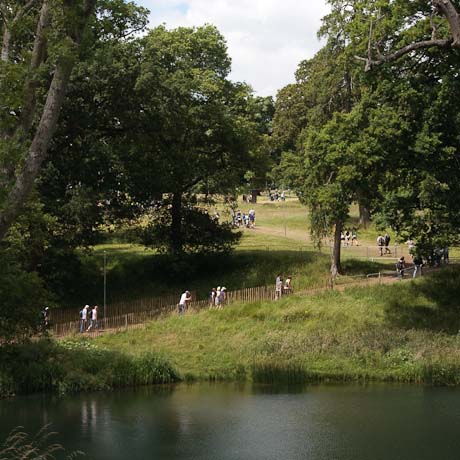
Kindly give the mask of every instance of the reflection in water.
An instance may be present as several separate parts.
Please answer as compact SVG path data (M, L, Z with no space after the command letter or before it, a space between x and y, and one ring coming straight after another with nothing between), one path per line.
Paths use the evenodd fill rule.
M0 434L3 438L14 426L23 425L31 434L48 422L61 434L58 440L69 450L79 449L88 453L86 458L99 459L235 460L270 459L348 460L427 459L439 458L444 460L457 459L460 451L460 410L460 392L446 389L428 389L419 387L359 386L328 386L287 388L222 385L183 385L176 387L159 387L105 394L92 394L69 398L31 397L0 401Z

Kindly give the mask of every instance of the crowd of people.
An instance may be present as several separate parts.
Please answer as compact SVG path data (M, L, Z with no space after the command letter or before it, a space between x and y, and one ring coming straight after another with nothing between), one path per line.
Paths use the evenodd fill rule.
M209 308L221 309L225 305L227 298L227 288L218 286L217 288L212 288L209 294ZM292 276L288 276L285 281L280 273L278 274L275 281L275 300L279 299L283 295L289 294L293 292L292 280ZM188 309L192 300L191 292L187 290L181 294L178 306L178 311L179 315L184 314Z
M212 288L210 293L209 296L209 304L211 308L214 308L221 309L225 302L227 298L227 290L225 286L220 288L220 286L216 288Z
M255 228L256 216L255 211L252 207L248 213L243 212L239 209L235 210L232 209L231 213L232 225L235 228L245 227L246 228Z
M278 192L280 191L269 191L268 196L269 200L272 201L285 201L286 197L285 198L285 193L284 191Z
M425 265L439 267L443 264L449 264L449 248L446 246L442 248L437 246L433 251L431 251L427 254L422 254L422 251L417 249L416 243L413 239L409 239L406 243L408 246L409 254L412 261L412 265L413 272L412 277L422 276L422 270ZM404 278L407 267L405 257L401 256L396 263L396 270L398 278Z

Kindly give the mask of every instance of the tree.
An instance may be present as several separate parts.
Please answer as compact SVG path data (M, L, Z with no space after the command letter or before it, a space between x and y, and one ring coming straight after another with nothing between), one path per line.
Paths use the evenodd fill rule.
M332 10L329 18L343 17L342 28L347 30L351 41L356 47L357 52L356 59L365 62L365 69L368 71L375 67L388 63L392 63L415 52L421 52L435 48L445 51L451 51L460 48L460 27L459 4L454 0L409 1L401 0L359 0L351 3L343 0L329 0Z
M435 245L456 242L458 238L457 182L459 142L458 135L458 118L455 101L458 93L457 78L459 70L458 31L458 3L450 1L414 2L390 1L377 2L364 0L353 4L341 1L330 1L333 9L327 20L331 27L336 27L349 37L349 49L354 55L365 56L367 74L365 80L369 96L374 102L376 118L371 120L367 128L378 134L374 137L381 152L384 172L376 184L380 191L373 199L373 207L380 221L394 229L401 239L416 238L422 246L431 247Z
M212 25L196 28L180 28L169 31L164 27L159 27L151 31L142 43L144 47L140 74L135 89L141 102L138 113L139 126L135 133L139 147L133 144L124 159L130 180L127 193L145 208L166 207L170 211L169 240L169 251L180 256L186 243L188 229L184 224L184 196L222 194L234 189L250 165L250 154L252 147L257 145L258 135L255 122L251 120L250 106L251 92L247 85L229 82L230 63L224 39Z
M19 8L14 8L15 3L11 2L2 3L1 14L3 39L0 69L2 77L2 93L8 93L15 89L14 96L8 97L2 111L0 126L0 141L1 181L4 191L0 204L0 240L4 238L8 230L20 213L33 188L35 180L39 173L55 130L72 69L77 59L79 47L89 20L95 10L95 0L81 0L57 2L43 0L38 3L39 12L35 14L36 31L31 40L21 44L15 33L16 29L20 30L19 23L28 13L33 14L31 2L20 4ZM25 76L25 82L21 90L15 82L19 75ZM30 58L26 63L22 57L28 54Z

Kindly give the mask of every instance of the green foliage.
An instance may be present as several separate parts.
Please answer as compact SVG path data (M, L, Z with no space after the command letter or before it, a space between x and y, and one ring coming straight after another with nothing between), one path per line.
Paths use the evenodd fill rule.
M183 249L188 253L228 253L237 243L241 234L233 231L231 225L227 223L220 223L201 208L193 205L191 200L184 200L181 216L181 240ZM143 236L142 241L146 246L157 248L160 252L169 252L174 243L171 240L171 234L169 230L172 224L172 219L168 201L163 201L161 205L156 208L148 225L142 231Z
M25 271L9 253L1 250L0 255L2 262L0 266L0 338L2 342L13 340L21 340L37 332L40 325L40 312L44 305L47 297L42 282L36 273Z
M63 394L87 391L104 390L121 387L177 382L179 377L168 361L154 353L147 353L134 358L124 354L103 349L90 342L78 341L66 341L59 343L47 340L42 341L2 346L2 354L0 360L0 372L2 380L3 397L12 392L26 394L37 392L56 392Z

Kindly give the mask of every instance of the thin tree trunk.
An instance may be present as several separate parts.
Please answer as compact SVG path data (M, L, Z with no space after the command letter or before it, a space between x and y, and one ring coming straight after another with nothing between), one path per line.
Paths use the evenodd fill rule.
M20 118L20 127L25 134L30 128L33 122L33 117L36 105L36 95L37 83L35 73L45 58L47 40L46 37L46 31L49 27L51 22L51 14L48 0L44 0L40 13L40 16L38 21L33 50L29 72L30 72L30 76L25 86L25 103L24 103Z
M2 41L2 45L0 59L1 61L6 62L9 60L9 52L11 37L11 33L8 26L4 23L4 29Z
M334 282L337 275L341 273L341 237L343 226L343 221L337 220L335 224L334 236L333 249L331 260L331 275Z
M175 192L173 195L172 202L171 215L172 219L171 228L171 249L173 256L177 257L181 255L183 250L182 231L182 192Z
M365 229L367 229L370 223L370 213L369 209L365 206L363 204L359 203L359 224Z

